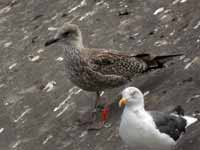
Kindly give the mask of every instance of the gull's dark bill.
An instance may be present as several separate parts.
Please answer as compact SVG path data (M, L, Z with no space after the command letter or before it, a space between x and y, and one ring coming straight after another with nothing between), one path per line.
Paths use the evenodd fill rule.
M46 41L45 45L44 43L45 47L46 47L55 43L60 40L58 39L51 39L47 41Z

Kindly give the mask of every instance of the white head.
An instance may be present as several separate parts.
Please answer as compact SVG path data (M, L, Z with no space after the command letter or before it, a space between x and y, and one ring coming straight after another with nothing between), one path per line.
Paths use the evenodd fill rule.
M80 48L79 49L83 47L82 38L81 32L78 26L74 24L72 24L68 22L65 22L63 26L58 29L56 34L53 39L48 40L45 44L45 46L48 46L54 43L57 43L58 42L65 45L67 44L76 48Z
M122 92L122 98L119 102L119 106L122 107L120 106L126 105L126 107L137 108L144 108L144 97L142 93L138 88L134 87L129 87L125 89Z

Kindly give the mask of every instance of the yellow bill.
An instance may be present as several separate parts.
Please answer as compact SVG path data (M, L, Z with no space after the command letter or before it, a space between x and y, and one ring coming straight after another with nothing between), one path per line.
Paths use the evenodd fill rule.
M128 100L124 98L120 99L119 103L119 107L125 106L127 104Z

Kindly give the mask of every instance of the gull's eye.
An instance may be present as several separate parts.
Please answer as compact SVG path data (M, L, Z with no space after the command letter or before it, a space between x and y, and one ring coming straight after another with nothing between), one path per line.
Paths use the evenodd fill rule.
M61 35L65 37L69 35L69 34L68 30L67 32L65 32Z
M135 91L133 91L133 93L132 91L130 95L133 97L134 97L137 92Z

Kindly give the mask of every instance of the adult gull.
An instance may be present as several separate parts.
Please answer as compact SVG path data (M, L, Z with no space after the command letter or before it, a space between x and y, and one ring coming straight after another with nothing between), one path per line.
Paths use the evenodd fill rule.
M130 147L137 148L137 150L169 150L175 146L176 142L181 136L185 131L187 127L197 121L197 119L189 116L182 116L183 111L179 114L159 112L160 111L146 111L144 107L144 97L141 91L134 87L129 87L124 89L122 93L122 98L119 102L119 106L125 105L125 107L122 115L121 120L119 131L120 136L124 142L128 144Z

